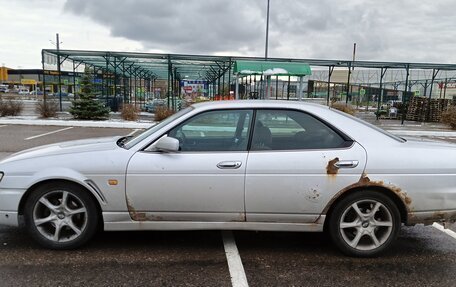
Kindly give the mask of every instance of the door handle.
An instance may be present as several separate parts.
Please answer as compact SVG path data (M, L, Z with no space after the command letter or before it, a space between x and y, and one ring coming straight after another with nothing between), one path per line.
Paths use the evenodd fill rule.
M339 161L334 164L335 167L340 168L354 168L358 166L359 162L360 161L354 160L342 160L344 161Z
M220 169L239 169L237 168L241 167L242 163L241 161L224 161L219 163L218 162L217 167Z

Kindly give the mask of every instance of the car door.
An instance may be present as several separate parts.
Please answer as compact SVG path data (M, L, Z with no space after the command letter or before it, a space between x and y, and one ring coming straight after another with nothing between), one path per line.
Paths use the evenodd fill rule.
M127 173L126 193L130 215L135 220L168 220L172 221L181 220L204 221L245 221L244 191L247 154L247 146L249 139L253 110L219 110L201 113L171 129L166 135L180 140L180 152L166 153L153 151L153 147L136 153L129 162Z
M363 147L315 117L302 111L288 110L258 110L256 114L251 149L249 153L246 174L246 211L247 221L307 223L316 221L325 206L336 193L345 187L359 180L363 172L366 162L366 153Z

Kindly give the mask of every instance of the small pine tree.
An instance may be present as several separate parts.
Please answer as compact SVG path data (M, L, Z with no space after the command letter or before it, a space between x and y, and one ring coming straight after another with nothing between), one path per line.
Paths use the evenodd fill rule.
M110 109L104 106L101 102L97 101L93 92L92 82L92 78L89 69L88 71L87 67L81 80L81 90L79 93L80 99L75 100L73 101L69 111L75 119L94 120L106 120L109 116Z

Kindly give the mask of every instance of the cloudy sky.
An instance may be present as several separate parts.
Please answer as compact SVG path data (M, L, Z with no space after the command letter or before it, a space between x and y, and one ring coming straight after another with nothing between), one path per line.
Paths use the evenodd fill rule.
M44 0L0 0L0 15L2 30L0 38L0 64L13 68L41 68L40 49L56 47L50 40L55 41L55 32L60 34L62 49L105 50L228 55L264 56L265 29L267 0ZM344 1L328 0L271 0L269 57L330 59L351 59L353 43L357 42L357 60L419 62L456 63L456 16L456 0L382 0L348 0Z

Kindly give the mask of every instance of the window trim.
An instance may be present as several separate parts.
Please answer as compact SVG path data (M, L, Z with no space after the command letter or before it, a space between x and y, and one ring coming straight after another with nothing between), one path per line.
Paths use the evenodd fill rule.
M293 108L275 108L271 107L259 108L253 108L223 108L210 110L206 110L199 112L171 127L162 133L154 140L139 150L139 152L154 153L163 153L159 151L147 150L152 145L162 137L169 134L169 132L177 126L183 124L193 118L206 112L221 111L241 111L245 110L252 111L252 116L248 141L247 148L246 150L238 151L181 151L175 152L180 154L223 153L229 153L272 152L290 152L328 150L346 150L352 148L356 141L322 118L310 112L301 109ZM347 145L336 148L329 148L295 149L266 150L251 150L251 147L253 138L254 126L257 116L257 112L261 110L271 110L292 111L304 113L314 118L322 123L332 130L344 139Z
M248 152L284 152L309 151L326 150L343 150L352 148L356 141L351 138L333 125L321 118L312 113L300 109L290 108L272 108L266 107L268 108L255 108L254 110L251 132L252 133L249 140ZM263 111L265 110L290 111L300 112L309 115L323 124L340 136L345 142L343 146L335 148L317 148L295 149L259 150L251 150L251 147L253 139L254 125L256 121L257 113L259 111Z

